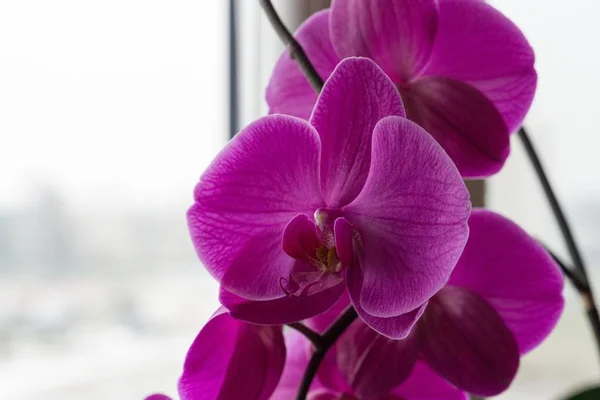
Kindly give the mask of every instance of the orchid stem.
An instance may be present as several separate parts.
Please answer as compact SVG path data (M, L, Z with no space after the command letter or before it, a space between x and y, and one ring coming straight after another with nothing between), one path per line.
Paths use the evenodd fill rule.
M598 351L600 352L600 316L595 301L593 292L584 262L567 219L550 183L533 144L523 126L517 131L541 184L560 229L573 263L575 270L585 285L586 290L582 290L569 275L567 275L581 296L588 319L593 330Z
M578 292L582 300L588 319L589 320L596 338L597 344L600 343L598 340L599 336L598 332L600 332L600 317L595 303L593 297L589 283L584 280L578 272L578 270L573 270L573 268L569 267L557 256L551 251L547 249L550 254L559 265L566 277L567 277Z
M283 43L289 48L289 53L291 58L296 60L303 73L315 91L320 92L323 86L324 82L308 58L302 47L293 36L291 32L287 28L277 13L270 0L259 0L260 4L273 27Z
M590 289L588 285L578 272L578 271L569 266L552 251L548 247L544 246L546 250L551 256L561 269L563 273L576 289L580 293L588 293Z
M579 270L586 281L588 280L585 266L582 257L575 240L571 229L547 176L535 149L524 127L520 127L518 134L524 146L528 156L533 166L542 186L566 243L571 258L576 269Z
M352 323L358 316L353 306L350 305L338 318L320 337L320 345L316 346L304 374L296 396L296 400L305 400L308 394L311 385L315 377L321 363L327 352L335 342Z
M309 328L301 322L296 322L294 323L290 323L286 325L294 329L299 332L307 338L312 343L315 348L321 348L323 340L321 335Z

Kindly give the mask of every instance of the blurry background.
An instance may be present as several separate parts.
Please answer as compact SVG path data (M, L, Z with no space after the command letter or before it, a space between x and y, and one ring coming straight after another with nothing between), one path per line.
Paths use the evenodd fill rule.
M161 390L174 395L176 381L187 346L216 306L216 285L198 263L188 236L185 219L194 185L205 166L229 138L231 122L239 126L267 112L262 94L272 67L282 48L255 1L236 0L237 52L230 52L230 9L227 1L79 0L0 0L0 394L11 400L140 399L149 392ZM520 25L536 50L540 85L527 124L576 230L596 283L600 283L600 213L600 184L595 93L600 90L600 55L593 50L600 30L596 20L600 7L594 0L548 1L494 0L493 4ZM598 357L574 291L566 287L567 308L559 327L548 341L524 359L518 379L502 399L549 400L598 378ZM511 217L566 257L557 229L528 162L515 138L513 152L505 169L488 184L487 197L490 207ZM327 2L320 0L282 0L274 2L291 28ZM232 76L228 70L233 55L239 70ZM231 76L238 77L233 86L234 102L229 98Z

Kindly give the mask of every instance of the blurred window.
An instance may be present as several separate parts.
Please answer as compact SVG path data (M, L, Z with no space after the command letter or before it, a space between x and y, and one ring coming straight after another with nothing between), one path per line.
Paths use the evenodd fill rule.
M216 306L216 284L199 265L187 232L185 213L192 201L192 191L203 169L227 140L227 1L85 0L26 0L0 2L0 393L2 398L20 400L140 399L151 390L174 390L187 346Z
M492 0L492 4L513 20L524 32L535 50L538 85L535 100L525 123L540 155L555 189L566 211L586 259L596 291L600 290L600 184L598 148L600 137L597 133L598 100L596 94L600 89L600 53L595 50L600 32L597 16L600 11L600 3L588 0L573 0L568 2L550 1ZM596 382L599 371L596 347L580 301L567 281L565 286L566 308L557 328L541 346L522 359L520 371L516 381L508 392L499 398L509 400L543 400L565 397L572 390ZM489 206L513 219L567 260L568 256L553 216L528 159L518 138L514 135L510 159L501 172L490 181L488 192Z

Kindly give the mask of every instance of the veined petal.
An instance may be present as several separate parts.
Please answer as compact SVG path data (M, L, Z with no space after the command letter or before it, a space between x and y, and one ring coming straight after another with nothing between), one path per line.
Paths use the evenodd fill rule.
M202 176L195 190L195 203L188 212L188 223L193 241L200 259L211 274L229 291L252 300L266 300L281 297L280 278L288 276L295 261L282 250L282 237L286 224L299 213L311 214L322 204L319 180L320 143L316 131L306 122L293 117L276 115L262 118L242 130L219 154Z
M408 379L402 384L392 391L401 399L420 400L468 400L467 394L456 388L451 385L433 371L423 362L419 360L416 364Z
M490 396L496 395L506 390L514 378L519 365L519 351L517 343L512 333L506 326L500 316L486 301L476 294L466 289L448 286L443 289L433 297L418 325L419 342L423 356L431 368L458 388L477 395Z
M488 4L482 1L441 0L439 6L439 27L430 62L422 74L428 76L443 76L471 84L485 94L494 104L503 116L509 131L513 132L519 126L529 109L535 92L537 77L534 67L535 56L531 47L521 31L507 18Z
M409 334L425 310L427 302L413 310L400 315L391 317L379 317L371 315L365 311L361 305L360 296L364 280L362 274L362 265L358 259L348 270L346 275L348 290L352 303L362 321L380 334L394 340L405 339ZM414 360L410 360L407 362L414 362Z
M297 61L290 57L287 47L278 59L266 90L266 99L270 113L280 113L294 116L308 120L311 114L318 95L311 86L298 66ZM300 44L322 79L326 80L340 60L332 47L329 35L329 9L318 12L309 17L298 29L294 36Z
M517 340L521 354L528 352L542 342L552 330L560 317L564 304L562 293L564 280L560 269L543 247L515 223L495 213L482 209L474 209L469 221L470 236L464 251L449 281L449 285L466 288L484 298L498 313Z
M355 305L355 307L359 316L368 326L384 336L393 340L405 339L410 333L413 328L426 309L427 302L411 311L394 317L375 317L365 312L359 305Z
M368 174L371 155L371 140L374 127L384 117L393 115L404 116L404 109L399 94L393 83L373 61L363 58L347 58L340 63L326 82L320 95L310 121L319 133L322 145L321 168L321 184L327 206L335 208L347 204L355 198L363 187Z
M373 134L373 148L369 176L361 193L352 203L343 209L343 213L360 234L357 252L361 256L362 274L362 284L359 297L360 305L368 314L378 317L394 317L414 310L421 306L446 283L462 251L468 236L467 222L470 210L470 205L468 192L454 164L431 136L415 123L401 117L388 117L379 122Z
M331 40L339 57L362 56L371 58L397 83L410 79L425 66L430 57L437 31L438 20L436 0L334 0L331 9Z
M260 325L285 324L300 321L322 313L332 306L345 290L345 286L343 283L328 289L319 292L310 296L285 296L277 299L264 301L252 301L246 300L229 292L222 288L220 292L219 300L230 312L231 316L237 319Z
M202 329L189 349L184 365L184 370L179 382L179 393L182 400L242 399L257 400L267 400L274 390L282 374L286 356L286 350L281 327L267 327L253 325L233 319L224 309L220 309Z
M424 77L416 80L402 90L402 96L406 106L408 118L420 125L436 139L452 159L463 177L485 177L498 172L503 165L510 152L510 135L502 116L492 102L478 90L466 83L444 77Z

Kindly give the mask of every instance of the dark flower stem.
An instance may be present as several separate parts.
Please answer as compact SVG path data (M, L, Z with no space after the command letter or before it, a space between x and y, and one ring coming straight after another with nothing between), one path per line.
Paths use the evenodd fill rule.
M568 269L562 263L563 270L580 294L586 313L594 334L598 351L600 352L600 316L595 301L591 285L584 262L566 217L550 183L533 144L523 126L517 131L541 184L549 203L558 224L574 266L574 270ZM553 255L553 256L561 266L561 262Z
M335 342L358 316L354 308L350 305L338 318L320 337L320 343L317 345L313 342L315 348L304 374L296 396L296 400L305 400L308 394L311 385L321 363L327 352Z
M579 270L576 270L568 266L555 254L550 249L546 248L549 253L560 267L564 274L569 280L580 295L589 321L595 336L597 346L600 350L600 317L598 311L589 282L582 278L581 274L579 274Z
M309 340L310 340L314 347L317 348L321 347L322 343L322 337L316 332L309 328L301 322L297 322L293 323L286 324L290 327L301 333L303 335Z
M273 27L283 43L289 48L289 53L291 58L296 60L303 73L315 91L320 92L323 86L324 82L308 58L302 47L295 39L291 33L284 24L274 8L270 0L259 0L260 4Z
M551 250L547 247L545 247L546 250L551 256L561 269L563 273L576 289L580 293L586 293L590 291L589 286L585 280L581 276L578 271L569 266L561 259Z

